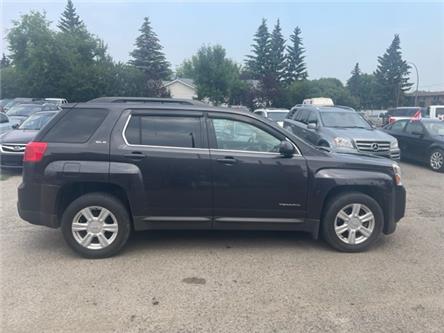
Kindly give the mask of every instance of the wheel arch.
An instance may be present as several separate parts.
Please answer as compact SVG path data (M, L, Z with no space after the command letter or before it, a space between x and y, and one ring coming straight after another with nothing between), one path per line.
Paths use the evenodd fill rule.
M125 190L121 186L111 183L97 182L88 181L84 182L75 182L64 184L58 191L56 200L57 216L58 221L61 221L64 212L66 208L71 202L85 194L92 193L102 193L113 196L121 202L127 210L132 224L133 222L130 203Z

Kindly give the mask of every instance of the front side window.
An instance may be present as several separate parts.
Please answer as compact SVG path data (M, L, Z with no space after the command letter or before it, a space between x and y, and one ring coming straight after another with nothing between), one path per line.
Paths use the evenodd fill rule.
M396 132L401 132L403 131L405 126L406 126L407 120L398 120L390 126L390 130Z
M177 147L192 148L201 147L201 122L199 117L167 116L132 116L125 131L125 136L129 144L153 146Z
M259 152L278 152L279 150L280 140L272 135L253 125L236 120L226 119L212 119L218 149L235 150Z

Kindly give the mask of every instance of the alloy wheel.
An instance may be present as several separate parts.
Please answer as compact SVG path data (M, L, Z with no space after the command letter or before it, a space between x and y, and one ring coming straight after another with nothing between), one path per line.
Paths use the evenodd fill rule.
M100 250L106 248L116 239L118 232L118 225L117 220L113 214L106 208L99 206L89 206L80 210L74 217L72 221L71 228L74 239L83 247L93 250Z
M444 158L443 154L439 151L436 151L432 153L430 157L430 165L433 170L440 170L442 167L444 163Z
M335 233L342 242L352 245L361 244L371 237L375 227L375 217L371 210L365 205L358 203L354 203L346 206L341 209L336 216L334 224Z

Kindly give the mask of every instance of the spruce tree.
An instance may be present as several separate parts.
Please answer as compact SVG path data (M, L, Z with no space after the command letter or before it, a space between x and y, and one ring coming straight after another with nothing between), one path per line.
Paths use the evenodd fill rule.
M168 80L171 74L170 65L167 61L163 52L162 51L162 47L156 34L152 28L148 17L145 17L142 25L139 31L141 32L140 36L136 38L135 49L130 54L133 59L129 61L129 63L144 72L147 80L152 81ZM159 87L159 83L151 82L152 87L157 88Z
M361 73L362 75L359 65L359 63L356 63L354 68L351 72L351 76L348 80L347 83L347 87L350 92L352 96L360 97L361 89Z
M271 41L271 37L265 19L262 19L262 22L254 36L254 42L252 45L252 54L247 56L247 70L251 73L252 77L258 80L262 80L270 71L270 63Z
M271 47L270 52L270 68L271 72L277 84L285 78L285 74L286 60L284 52L285 52L285 41L282 34L279 19L276 24L271 35L271 39L270 44Z
M0 68L6 68L10 66L10 61L8 57L7 57L3 52L2 57L0 61Z
M308 74L306 69L305 58L304 54L305 50L303 46L301 35L301 29L298 27L296 27L293 33L290 37L290 45L287 46L287 71L286 75L288 84L299 80L304 80L307 78Z
M73 33L77 31L81 30L85 28L83 23L80 19L77 13L72 1L68 0L67 4L59 22L58 27L62 32Z
M402 59L399 34L396 34L391 44L384 54L383 56L378 57L378 64L375 75L380 106L384 107L397 106L401 103L405 93L412 85L409 81L409 71L410 67L405 60Z

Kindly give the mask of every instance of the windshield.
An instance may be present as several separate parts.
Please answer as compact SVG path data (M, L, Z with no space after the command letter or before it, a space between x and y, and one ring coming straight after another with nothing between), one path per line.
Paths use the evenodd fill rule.
M26 105L27 106L22 105L18 105L11 108L7 113L8 116L28 116L35 112L39 111L43 108L42 107L41 105L30 106Z
M271 120L276 121L274 122L280 121L284 121L288 113L288 111L284 111L280 112L268 112L268 118Z
M55 114L55 112L52 112L48 113L37 113L33 115L28 118L20 125L19 129L24 130L40 130Z
M342 112L330 111L328 112L321 112L321 118L324 126L327 127L353 128L361 128L370 129L371 127L368 122L364 120L362 116L357 113L353 112Z
M424 120L423 124L431 135L437 135L444 136L444 122L436 121L438 122L425 122Z

